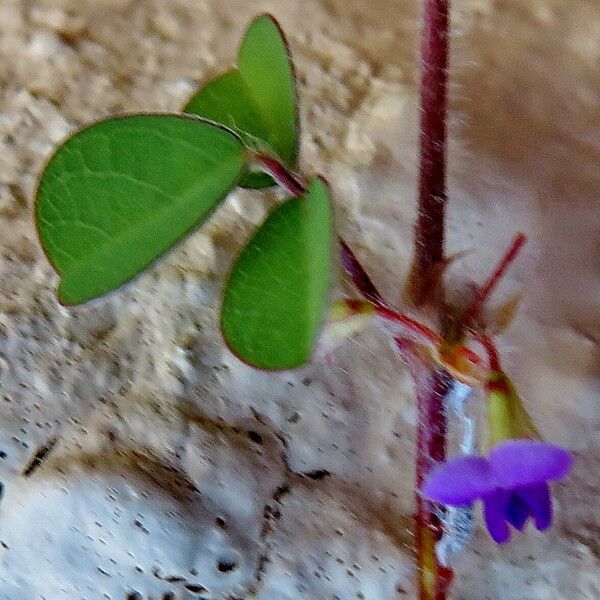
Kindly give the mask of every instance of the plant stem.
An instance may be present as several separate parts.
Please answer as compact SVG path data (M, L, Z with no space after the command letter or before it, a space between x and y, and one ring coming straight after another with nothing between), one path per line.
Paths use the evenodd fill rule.
M439 346L442 342L442 338L434 331L425 325L410 317L385 306L375 306L376 314L384 319L396 324L403 330L405 336L413 335L427 343L434 346Z
M418 417L416 479L416 506L415 527L416 549L418 565L419 600L444 600L453 576L452 571L439 563L435 551L435 546L443 533L441 525L433 504L423 498L421 491L423 484L432 467L438 462L445 460L446 454L446 418L443 401L451 386L451 377L442 369L435 369L416 379Z
M414 257L407 287L407 299L416 307L435 300L444 261L444 226L446 199L446 134L449 0L425 0L423 11L422 53L419 187L418 214L415 228ZM415 533L418 568L419 600L444 600L452 579L452 571L439 563L435 551L435 545L442 535L442 529L432 504L423 498L421 491L425 479L436 462L443 461L446 456L446 418L443 399L451 384L451 377L442 369L433 369L415 378L418 414L416 475L415 491L416 499Z
M500 359L498 351L491 339L485 334L479 331L474 337L475 341L476 340L482 345L486 352L488 357L488 365L490 370L494 372L500 372L501 370Z
M449 0L425 0L423 11L423 26L421 52L420 133L420 157L418 213L415 230L414 257L407 293L410 302L418 306L430 301L437 285L444 257L444 221L446 201L446 131Z
M389 304L383 297L358 259L352 250L342 238L338 237L341 251L340 255L342 268L351 278L357 289L365 299L371 302L377 307L392 308Z
M510 245L494 270L483 284L477 288L469 306L465 312L461 320L462 328L467 328L472 326L474 321L478 318L483 308L485 303L508 268L516 258L525 243L527 239L524 233L517 233L513 239Z
M421 86L421 145L419 203L419 212L415 232L415 254L410 284L410 299L416 306L430 300L438 285L436 273L440 274L444 258L444 220L446 197L445 180L446 132L446 89L448 45L448 0L425 0L423 44L423 76ZM441 538L442 530L433 506L421 496L421 486L435 463L445 459L446 433L446 420L443 399L451 383L451 377L442 369L431 369L423 366L414 368L419 418L416 475L416 500L415 533L417 548L420 600L444 600L452 578L452 571L439 564L435 552L435 543ZM359 289L381 310L385 310L388 306L345 243L341 242L342 262ZM257 154L252 157L276 182L293 196L303 195L305 188L282 164L269 156ZM397 341L400 352L407 352L400 337Z
M283 164L273 157L263 154L252 154L251 158L257 162L263 171L269 175L285 190L292 196L303 196L306 192L306 188Z

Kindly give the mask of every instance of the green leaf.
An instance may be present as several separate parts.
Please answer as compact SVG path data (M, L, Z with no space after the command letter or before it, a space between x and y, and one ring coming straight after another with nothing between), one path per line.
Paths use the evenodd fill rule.
M99 122L77 133L63 144L49 161L39 183L36 204L36 218L41 242L50 260L61 276L58 297L64 304L78 304L110 291L131 279L166 251L202 220L206 218L242 176L247 165L244 146L231 132L195 117L168 115L136 115Z
M332 253L332 219L329 194L326 184L321 179L312 179L306 196L287 200L272 212L237 259L226 286L221 316L221 326L225 340L233 352L247 364L266 369L283 369L297 367L309 358L321 325L327 302Z
M188 113L196 114L223 124L235 131L249 147L258 147L276 155L287 166L292 168L296 163L298 134L296 100L293 68L285 39L276 21L269 15L261 15L253 21L245 34L238 53L238 66L209 83L193 96L183 110ZM259 172L251 172L242 181L243 186L258 188L273 185L273 180L266 174Z

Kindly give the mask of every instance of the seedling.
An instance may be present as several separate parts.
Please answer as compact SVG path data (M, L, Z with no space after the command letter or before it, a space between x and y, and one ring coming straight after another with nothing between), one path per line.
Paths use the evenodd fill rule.
M208 218L235 186L261 188L278 185L290 196L274 209L238 256L226 282L220 319L224 341L239 358L257 368L273 370L297 367L309 359L326 318L335 242L332 225L330 193L324 179L297 174L298 114L292 61L283 35L274 18L264 14L251 22L239 49L236 67L203 86L184 107L185 114L134 115L105 120L80 131L63 143L46 165L37 192L36 219L42 246L59 274L58 299L66 305L78 304L108 293L132 279ZM448 29L448 2L444 0L425 0L424 16L420 183L414 259L405 289L406 311L400 311L382 296L346 242L337 240L341 264L362 297L341 301L330 307L328 326L344 338L352 330L374 320L381 322L399 354L414 374L419 415L415 527L421 600L443 600L452 579L451 563L458 551L467 544L472 530L473 501L483 499L487 526L493 538L502 544L510 537L509 524L520 531L530 516L540 530L551 525L549 481L567 475L572 461L567 451L542 442L508 377L502 372L499 355L489 335L508 325L518 303L510 298L494 317L486 310L488 298L526 241L519 233L487 281L476 287L467 306L449 306L444 299L443 278L451 261L444 255L446 84ZM489 403L490 458L474 456L474 422L465 415L464 405L478 395ZM459 455L445 463L447 416L464 421L464 432ZM435 327L423 323L424 312L434 315Z

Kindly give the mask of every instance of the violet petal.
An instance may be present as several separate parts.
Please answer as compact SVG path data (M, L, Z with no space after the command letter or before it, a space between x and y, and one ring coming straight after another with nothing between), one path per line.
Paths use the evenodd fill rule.
M506 506L505 516L509 523L519 531L523 531L526 522L530 514L530 506L522 499L518 493L514 492L509 494L510 496Z
M530 440L507 440L493 447L490 453L489 460L495 475L500 480L503 487L507 488L530 485L564 477L570 470L573 460L572 455L566 450L560 447L542 442Z
M499 490L490 493L483 498L484 506L484 516L487 528L494 541L500 544L507 542L510 538L510 531L505 516L509 497L509 493L504 490Z
M427 498L440 503L458 506L469 504L478 498L494 490L499 485L494 477L489 461L483 457L472 455L465 455L453 458L434 469L423 486L423 495Z
M552 521L552 504L550 492L548 484L541 484L533 486L527 486L514 492L526 503L533 517L537 529L541 531L548 529Z

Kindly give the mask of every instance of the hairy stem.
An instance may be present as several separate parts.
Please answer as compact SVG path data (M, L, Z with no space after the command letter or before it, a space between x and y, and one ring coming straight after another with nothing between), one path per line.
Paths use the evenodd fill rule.
M407 287L407 299L416 307L436 300L444 258L444 235L446 196L446 136L449 0L425 0L423 9L420 142L419 192L413 263ZM440 523L431 503L424 499L421 492L423 482L436 462L443 461L446 456L446 417L444 409L444 396L448 392L451 381L449 376L443 369L435 369L415 378L418 411L415 532L419 579L419 600L444 600L452 579L452 571L438 563L434 547L442 534Z
M444 397L448 393L451 382L450 376L442 368L427 372L427 376L416 378L418 418L416 478L416 501L415 534L418 565L419 600L445 600L447 591L452 580L452 571L439 563L435 551L435 545L442 536L442 528L433 504L423 498L421 491L424 481L435 464L446 459L446 416L444 408Z
M443 261L445 190L445 133L448 6L445 0L426 0L424 18L422 103L419 214L416 227L415 257L413 267L413 281L418 283L410 297L416 306L426 299L437 282L430 276ZM419 575L419 600L445 600L453 573L438 563L435 553L435 544L442 535L441 527L433 506L423 498L420 490L427 475L435 463L445 459L446 423L443 399L450 386L450 376L442 369L431 369L415 360L414 376L416 385L419 420L418 432L416 497L417 511L415 521ZM378 311L389 318L389 307L345 242L340 239L342 264L364 296L374 303ZM293 196L304 195L305 186L277 160L265 155L255 154L251 158L284 189ZM410 342L397 338L397 344L401 353L410 353Z
M421 52L420 133L420 153L418 215L415 230L415 242L413 263L407 296L413 304L420 305L430 301L436 287L444 257L444 221L446 201L446 133L449 0L425 0L423 11L423 26Z

